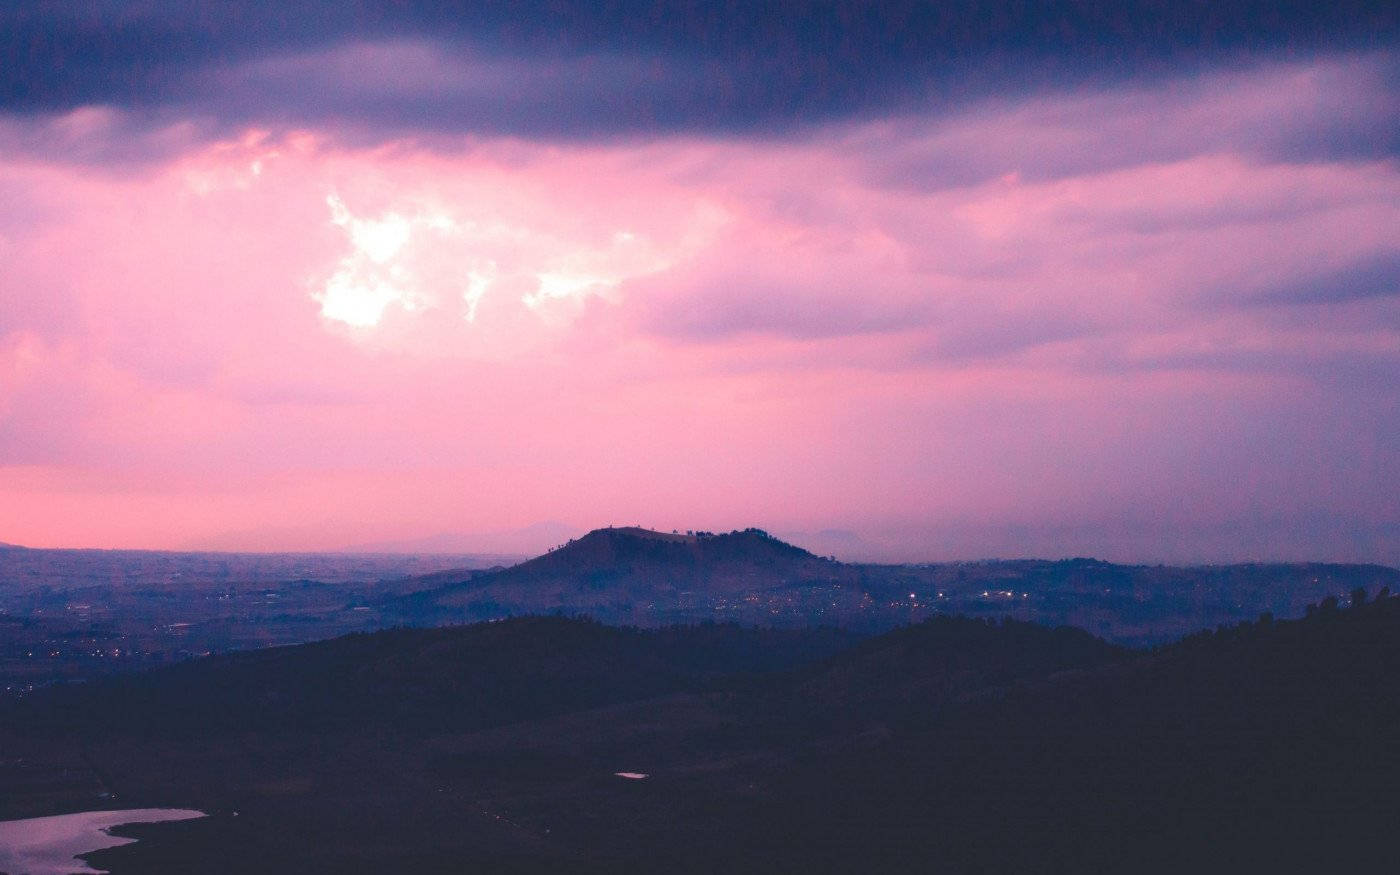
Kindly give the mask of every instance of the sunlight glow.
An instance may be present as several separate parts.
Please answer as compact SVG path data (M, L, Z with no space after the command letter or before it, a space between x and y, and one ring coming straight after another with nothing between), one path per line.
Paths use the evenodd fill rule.
M441 230L451 230L455 225L445 216L430 213L410 219L398 213L388 213L377 219L357 218L337 195L332 194L325 198L331 213L331 222L345 230L354 249L341 260L320 291L312 295L320 303L322 316L359 328L368 328L378 324L389 306L396 304L409 311L425 308L430 303L418 289L401 257L413 238L415 225Z
M411 236L411 227L409 221L401 215L391 213L378 220L357 219L353 216L340 198L331 194L326 201L331 210L333 223L347 230L357 250L377 264L385 264L400 252Z
M618 223L601 238L591 226L578 226L560 217L555 203L501 194L513 184L490 177L478 189L396 183L396 199L372 212L356 211L355 201L333 191L324 197L331 226L344 237L345 247L337 259L315 274L309 291L325 321L363 331L381 326L388 314L421 313L428 321L404 330L435 332L449 323L431 320L451 319L483 329L483 319L518 331L522 310L545 335L565 329L583 312L590 297L616 302L626 281L667 270L690 258L713 239L709 212L689 205L690 215L661 239L631 223ZM502 296L482 307L491 295Z
M378 324L386 308L391 304L405 301L404 291L390 284L365 277L352 267L343 267L328 280L324 289L316 298L321 304L322 315L354 327L371 327Z
M488 262L483 268L470 270L467 276L467 287L463 293L463 297L467 307L465 317L470 323L475 321L478 307L488 288L495 281L497 273L497 265L493 262Z
M533 309L537 309L548 302L581 297L586 294L600 292L616 285L617 280L588 274L577 274L565 272L543 272L536 275L538 283L538 291L523 298L524 303Z

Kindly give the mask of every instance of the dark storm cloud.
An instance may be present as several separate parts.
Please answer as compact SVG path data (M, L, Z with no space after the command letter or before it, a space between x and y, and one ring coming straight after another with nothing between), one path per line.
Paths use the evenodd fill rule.
M918 191L976 184L1014 172L1021 181L1040 182L1210 154L1235 153L1268 162L1304 163L1333 160L1368 160L1400 155L1400 54L1378 51L1360 56L1338 56L1295 67L1287 76L1276 67L1222 75L1186 75L1169 82L1079 92L1047 99L984 104L968 114L905 120L899 148L890 149L888 136L871 140L868 158L874 182Z
M368 130L504 133L570 137L646 131L766 131L910 105L956 105L989 93L1041 91L1067 85L1145 78L1259 58L1274 59L1393 46L1400 16L1394 3L1247 0L1206 4L1140 0L1112 5L1086 0L917 3L898 0L795 2L665 0L488 0L474 3L304 2L202 4L135 0L128 2L32 2L0 10L0 110L22 114L55 113L89 105L107 105L169 119L197 115L217 124L352 122ZM419 66L356 70L352 53L358 46L407 47ZM1374 150L1383 132L1363 135L1357 149Z

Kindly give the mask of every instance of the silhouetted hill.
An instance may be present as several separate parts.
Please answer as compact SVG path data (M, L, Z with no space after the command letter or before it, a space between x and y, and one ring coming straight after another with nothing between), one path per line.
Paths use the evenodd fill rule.
M1222 623L1232 623L1269 611L1282 618L1300 616L1304 606L1331 593L1400 587L1400 571L1382 566L1311 563L1252 563L1223 566L1120 565L1093 559L981 561L908 565L848 564L822 558L753 529L722 534L666 534L638 528L599 529L539 557L507 569L447 571L398 583L395 590L412 594L376 603L386 622L419 625L474 621L532 613L560 612L592 616L609 623L654 626L714 619L775 626L838 625L874 633L943 614L1012 618L1049 625L1074 625L1122 645L1152 645Z
M489 576L490 584L531 583L539 585L549 581L621 582L642 577L666 580L676 586L702 586L732 589L752 581L768 585L799 579L812 574L830 576L833 563L754 529L718 534L671 534L634 527L598 529L549 552ZM443 593L451 591L450 571L433 577L444 579ZM479 586L488 581L478 576L460 582Z
M1398 852L1391 838L1400 790L1400 599L1387 598L1340 611L1334 598L1303 620L1278 623L1269 618L1199 635L1141 657L969 700L874 749L845 753L791 771L776 788L766 816L750 821L741 862L753 871L1026 871L1241 872L1394 871ZM777 856L763 857L775 833L791 837Z
M419 622L451 618L474 619L495 610L505 614L561 609L584 613L600 613L617 620L634 620L633 614L655 608L658 602L684 604L686 596L734 595L797 586L856 580L851 569L783 542L756 529L723 533L668 534L635 527L598 529L545 554L509 568L482 572L444 572L417 579L423 590L390 604L388 614Z
M788 573L806 567L818 559L807 551L778 540L755 528L720 534L669 534L636 527L597 529L558 549L518 566L519 571L544 572L656 567L669 568L686 565L713 573L728 568L764 567Z
M1068 627L1052 628L1011 620L995 621L941 616L867 640L808 672L808 676L787 684L786 694L797 707L796 719L810 729L835 719L850 725L902 724L927 718L929 713L968 693L1039 679L1064 670L1089 668L1128 657L1134 652L1109 644L1081 630Z

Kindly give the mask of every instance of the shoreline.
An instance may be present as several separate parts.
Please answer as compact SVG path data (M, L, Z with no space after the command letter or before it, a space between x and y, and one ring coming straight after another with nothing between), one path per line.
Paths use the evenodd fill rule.
M113 834L112 830L130 825L188 820L207 817L207 813L196 809L145 808L89 811L0 822L0 871L30 875L69 875L73 873L95 875L104 871L90 866L83 857L94 852L137 842L136 838Z

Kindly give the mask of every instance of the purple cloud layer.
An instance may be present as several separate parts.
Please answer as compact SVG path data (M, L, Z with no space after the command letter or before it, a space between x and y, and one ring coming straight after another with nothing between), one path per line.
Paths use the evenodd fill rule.
M561 141L506 136L366 135L295 118L246 130L171 114L160 126L118 105L0 117L0 490L0 540L46 544L319 548L453 529L502 530L549 518L585 525L624 520L681 528L849 529L903 559L1069 552L1158 559L1317 557L1400 562L1400 170L1394 158L1394 58L1370 51L1177 76L859 114L768 137L699 133ZM499 92L499 61L477 70L402 41L365 47L303 47L225 63L251 91L278 82L311 93L345 79L356 66L386 73L352 97ZM548 96L562 68L518 71Z

